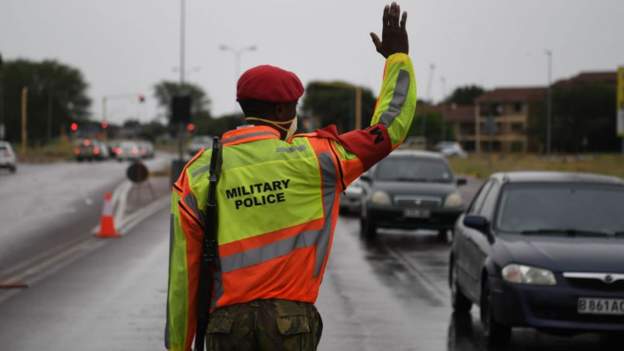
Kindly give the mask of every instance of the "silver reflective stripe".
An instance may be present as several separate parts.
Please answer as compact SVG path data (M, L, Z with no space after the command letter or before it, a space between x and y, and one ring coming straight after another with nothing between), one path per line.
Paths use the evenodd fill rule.
M185 204L186 204L201 222L203 225L205 221L203 214L199 209L195 198L192 194L188 194L184 199Z
M331 228L331 213L332 213L335 200L335 188L337 180L337 172L331 157L328 153L323 153L319 155L319 161L321 166L323 182L323 201L325 222L316 245L316 257L314 275L315 278L320 274L322 265L325 260L329 247L329 243Z
M264 131L258 131L260 132L256 132L239 135L230 137L222 140L222 144L234 142L242 139L260 136L275 136L275 134L270 132Z
M325 221L322 229L317 231L306 231L292 237L287 238L253 249L232 255L220 258L222 272L230 272L239 269L262 263L272 259L286 255L297 249L316 246L316 258L314 268L314 277L320 274L322 265L326 258L329 247L329 242L332 222L331 215L335 202L335 189L337 177L337 172L331 157L329 153L322 153L319 156L323 179L323 195L324 217Z
M383 123L386 127L390 126L396 117L400 114L408 92L410 81L410 77L408 72L404 70L400 70L397 79L392 99L388 108L382 115L380 118L381 123Z
M191 174L193 178L195 178L199 175L206 172L209 172L210 168L210 166L208 165L206 165L193 170Z
M237 254L221 258L221 264L222 272L228 272L261 263L271 259L286 255L296 249L313 246L318 239L319 231L306 231L295 236L283 239L264 246L253 249Z
M224 289L223 291L222 276L222 272L217 270L214 274L214 287L213 292L215 297L211 299L211 307L216 307L217 300L218 301L223 295Z

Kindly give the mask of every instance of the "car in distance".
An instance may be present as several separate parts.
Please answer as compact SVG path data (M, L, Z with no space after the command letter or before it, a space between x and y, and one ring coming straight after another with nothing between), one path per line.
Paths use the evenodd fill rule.
M624 329L624 182L619 178L588 174L549 172L512 172L493 174L481 188L465 213L458 219L450 254L449 275L453 308L458 313L468 312L473 304L479 306L485 336L490 343L508 343L513 327L532 327L546 332L565 333L604 331L622 334Z
M77 161L82 162L80 161L87 160L89 161L98 160L98 161L108 159L110 156L109 152L108 147L105 143L95 139L87 138L76 140L74 144L74 155Z
M121 141L115 144L117 145L113 149L115 158L119 161L130 160L136 160L142 158L140 146L136 142L130 141Z
M342 193L340 201L340 210L344 212L353 213L360 213L361 203L362 187L361 180L358 178L348 186L346 190Z
M15 173L17 169L15 152L14 153L10 143L4 141L0 141L0 168L8 169L11 173Z
M454 156L462 158L466 158L467 154L458 142L450 141L441 141L435 145L435 150L440 153L447 157L451 157Z
M195 156L202 148L207 149L212 147L212 137L210 136L194 136L191 140L187 148L187 154L191 157Z
M408 150L396 150L362 176L362 190L360 225L360 230L363 237L370 238L375 237L378 227L406 229L424 229L437 230L440 240L446 240L448 231L453 228L456 220L464 209L462 197L456 186L466 184L466 179L456 179L445 158L441 154L424 151Z

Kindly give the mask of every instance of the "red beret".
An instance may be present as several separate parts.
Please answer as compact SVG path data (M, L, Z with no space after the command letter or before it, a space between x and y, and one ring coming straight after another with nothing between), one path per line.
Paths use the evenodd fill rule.
M250 69L243 73L239 79L237 85L237 100L242 100L249 99L280 103L297 101L302 96L304 89L302 84L298 77L292 72L270 65L261 65Z

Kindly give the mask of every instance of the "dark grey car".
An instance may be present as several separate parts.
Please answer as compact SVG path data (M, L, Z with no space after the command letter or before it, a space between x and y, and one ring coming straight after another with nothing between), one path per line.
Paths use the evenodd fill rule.
M394 152L361 177L363 188L361 207L361 234L365 237L370 238L375 236L379 227L407 229L424 229L437 230L440 238L446 240L448 230L453 229L455 221L464 209L463 200L456 186L466 184L466 179L456 179L445 158L441 154L431 152L407 150L399 150Z

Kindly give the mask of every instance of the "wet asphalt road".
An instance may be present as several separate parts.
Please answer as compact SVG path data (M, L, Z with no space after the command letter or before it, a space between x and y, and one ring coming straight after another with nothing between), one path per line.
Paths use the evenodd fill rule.
M438 241L434 232L396 231L382 231L376 241L368 242L360 239L358 218L343 215L338 222L331 256L317 305L325 323L319 350L447 350L476 351L487 350L475 307L470 315L453 318L449 300L449 290L446 283L449 244ZM0 303L0 350L163 350L162 336L164 327L168 246L168 210L164 209L137 226L123 238L105 241L94 239L88 241L87 254L78 256L69 264L57 268L42 280ZM535 350L539 351L622 350L621 344L610 347L606 338L593 334L570 337L556 337L526 329L514 331L511 347L494 350ZM468 197L478 186L478 182L473 181L463 190Z

